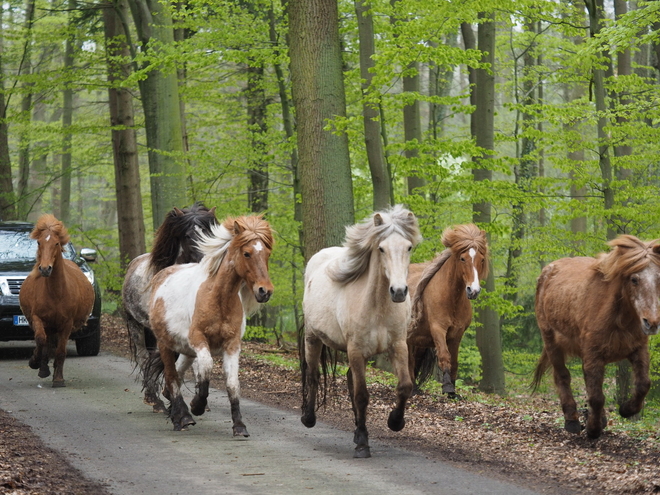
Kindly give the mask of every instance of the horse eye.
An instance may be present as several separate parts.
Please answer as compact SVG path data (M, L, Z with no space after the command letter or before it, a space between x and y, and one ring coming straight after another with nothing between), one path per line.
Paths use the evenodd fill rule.
M465 262L465 258L463 257L461 257L460 260L461 262Z
M634 276L631 279L632 284L636 286L637 284L638 286L639 279L638 281L638 277Z
M412 247L413 246L409 246L408 249L408 251L411 251Z
M250 253L248 252L244 252L244 257L246 258L250 258Z
M384 253L384 249L381 247L379 247L379 251L382 253Z

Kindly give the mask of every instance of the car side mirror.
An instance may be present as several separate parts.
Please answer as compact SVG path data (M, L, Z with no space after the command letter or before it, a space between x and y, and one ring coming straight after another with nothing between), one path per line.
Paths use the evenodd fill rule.
M92 262L96 261L97 257L97 253L95 249L86 248L82 248L80 251L80 255L85 261Z

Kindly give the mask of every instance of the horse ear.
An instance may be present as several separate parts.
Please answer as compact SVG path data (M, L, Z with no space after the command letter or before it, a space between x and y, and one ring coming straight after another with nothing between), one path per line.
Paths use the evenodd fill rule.
M381 213L376 213L374 216L374 224L375 226L379 226L383 224L383 220L381 215L379 214Z
M183 216L184 214L184 212L178 208L176 207L173 208L173 209L177 217L178 216Z
M216 206L215 206L211 208L208 212L209 215L215 217Z
M660 244L655 244L652 249L655 254L660 254Z
M237 235L238 235L243 232L244 228L243 229L237 221L234 221L234 234Z

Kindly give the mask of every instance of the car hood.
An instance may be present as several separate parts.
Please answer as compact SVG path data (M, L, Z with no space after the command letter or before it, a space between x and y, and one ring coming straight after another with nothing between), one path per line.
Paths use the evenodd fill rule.
M35 262L34 260L20 260L15 259L11 260L0 260L0 273L24 273L27 275L31 271L34 266Z

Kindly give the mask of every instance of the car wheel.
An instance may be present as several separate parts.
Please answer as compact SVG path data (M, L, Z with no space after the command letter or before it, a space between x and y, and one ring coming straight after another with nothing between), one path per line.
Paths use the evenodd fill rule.
M95 356L99 354L101 345L101 340L100 327L97 327L96 331L90 335L86 337L80 338L75 340L76 349L79 356Z

